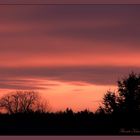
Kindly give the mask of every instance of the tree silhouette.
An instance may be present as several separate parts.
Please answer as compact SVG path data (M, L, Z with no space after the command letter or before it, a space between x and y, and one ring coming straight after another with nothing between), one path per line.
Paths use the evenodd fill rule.
M100 110L105 112L108 113L122 112L125 113L135 113L140 112L140 75L138 75L132 72L128 77L121 79L123 80L118 81L118 92L116 93L108 91L104 96L103 99L103 106L100 106L98 110L100 111ZM117 96L116 94L117 94L119 95Z
M118 82L118 91L120 98L120 103L121 107L123 110L123 112L132 113L136 112L140 112L140 75L138 75L132 72L131 75L130 73L128 78L124 78L123 80L119 81Z
M119 103L118 102L118 98L115 94L114 92L108 91L107 92L104 96L103 99L103 103L104 107L100 107L99 111L101 112L110 113L116 113L118 110Z
M20 113L31 112L39 111L40 112L44 112L46 107L45 105L40 102L40 98L38 94L39 93L37 93L33 91L15 91L17 92L7 94L3 96L0 100L0 107L1 109L5 109L9 114L19 113L20 111Z

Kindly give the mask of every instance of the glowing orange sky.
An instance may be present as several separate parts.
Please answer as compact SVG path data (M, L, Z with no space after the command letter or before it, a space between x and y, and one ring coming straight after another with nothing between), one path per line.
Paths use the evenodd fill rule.
M75 111L87 108L91 110L96 110L97 107L101 102L103 96L107 90L116 90L116 81L127 74L132 71L139 72L140 70L140 39L140 21L139 17L140 13L140 5L29 5L25 6L21 5L17 6L12 5L12 6L1 5L0 8L0 82L0 89L1 93L4 93L15 90L37 90L47 99L53 111L61 110L69 107L75 110Z

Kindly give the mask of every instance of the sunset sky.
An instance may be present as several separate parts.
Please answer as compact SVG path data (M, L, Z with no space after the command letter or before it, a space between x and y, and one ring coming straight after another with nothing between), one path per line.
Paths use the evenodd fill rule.
M107 90L117 91L116 82L121 78L128 75L132 71L139 73L140 71L140 5L0 5L0 92L1 94L17 90L34 90L39 92L48 102L52 111L57 111L66 109L67 107L71 108L75 111L86 109L86 108L93 111L97 109L98 105L100 105L103 96Z

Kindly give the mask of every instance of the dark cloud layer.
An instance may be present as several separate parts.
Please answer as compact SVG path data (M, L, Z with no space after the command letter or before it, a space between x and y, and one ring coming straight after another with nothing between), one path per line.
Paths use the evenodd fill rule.
M29 78L41 78L55 80L71 82L77 81L80 82L84 82L97 85L112 85L116 84L116 81L133 71L139 73L140 69L140 67L116 67L108 66L94 67L90 66L88 67L53 67L51 68L47 67L43 67L37 68L39 67L29 68L1 68L0 71L0 76L3 77L7 78L8 77L15 77L15 76L22 79L23 77L28 79ZM4 83L6 83L5 81Z
M41 82L39 82L36 80L23 80L22 77L19 81L19 79L14 79L14 77L12 76L8 76L12 79L6 78L8 77L1 79L0 80L0 89L4 89L17 90L40 90L47 89L48 84L47 86L46 84L46 88Z
M60 44L53 46L55 45L51 42L55 42L57 38L63 38L67 40L71 40L75 39L84 41L99 42L110 43L108 42L119 43L126 43L126 45L121 46L122 50L127 48L132 50L134 48L139 50L140 40L139 42L140 34L140 17L139 19L140 11L140 5L33 5L35 6L30 5L24 6L25 5L15 6L2 6L1 4L0 9L1 28L0 32L1 42L0 49L2 54L5 50L11 52L20 53L21 55L27 52L32 54L42 50L42 52L51 53L55 53L55 50L62 50L62 53L70 51L70 49L74 52L76 47L80 51L79 46L74 45L67 49L66 43L65 46ZM83 50L87 50L92 46L85 46ZM52 39L50 43L49 37ZM103 46L99 46L96 48L100 48ZM97 50L95 48L93 50Z

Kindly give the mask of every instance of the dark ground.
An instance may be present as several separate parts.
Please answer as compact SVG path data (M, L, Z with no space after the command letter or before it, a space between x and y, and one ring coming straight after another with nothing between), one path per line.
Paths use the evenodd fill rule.
M140 135L140 114L131 115L127 114L110 115L104 114L93 114L92 112L88 112L84 111L86 112L74 113L70 112L54 113L22 113L10 115L6 114L1 114L0 117L0 135Z

